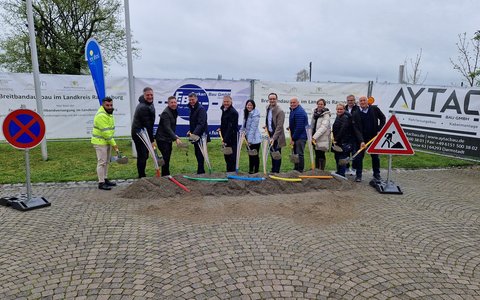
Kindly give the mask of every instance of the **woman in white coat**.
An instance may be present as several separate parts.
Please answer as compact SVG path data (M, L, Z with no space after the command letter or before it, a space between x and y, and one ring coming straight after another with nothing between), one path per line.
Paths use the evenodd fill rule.
M261 141L261 136L259 128L260 113L256 107L256 103L252 100L247 100L244 110L244 120L243 125L246 135L246 139L250 149L253 150L257 150L255 155L249 155L249 173L251 174L258 173L260 160L259 157L259 152Z
M329 109L326 106L326 101L322 98L317 101L317 107L313 111L311 125L312 123L312 138L315 142L315 167L324 171L326 163L326 159L325 152L328 151L330 144L331 127L330 122L330 117L331 117Z

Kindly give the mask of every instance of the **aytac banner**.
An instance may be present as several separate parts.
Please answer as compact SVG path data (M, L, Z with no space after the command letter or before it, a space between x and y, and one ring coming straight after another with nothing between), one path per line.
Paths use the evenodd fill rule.
M392 84L374 84L373 95L378 101L378 105L386 115L395 113L409 140L413 147L417 149L459 157L466 157L478 160L480 156L480 90L476 88L448 87Z
M102 58L100 46L94 38L90 38L87 42L85 48L85 60L87 61L92 77L97 95L100 105L102 100L106 96L105 87L105 83L103 63Z

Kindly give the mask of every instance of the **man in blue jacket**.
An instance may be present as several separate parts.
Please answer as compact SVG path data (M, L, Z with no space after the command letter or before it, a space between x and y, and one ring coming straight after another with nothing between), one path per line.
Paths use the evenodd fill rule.
M204 161L205 161L198 142L204 133L207 135L207 143L209 140L208 131L207 114L206 109L198 102L198 98L196 94L192 92L188 96L189 106L190 110L189 121L189 130L188 135L194 144L195 154L197 161L197 174L205 174Z
M306 127L308 124L308 118L307 114L301 105L299 105L299 100L295 97L290 99L290 106L289 127L290 131L291 139L290 143L293 147L294 154L298 155L299 159L298 163L294 163L294 169L302 173L304 169L304 153L307 137L306 131Z

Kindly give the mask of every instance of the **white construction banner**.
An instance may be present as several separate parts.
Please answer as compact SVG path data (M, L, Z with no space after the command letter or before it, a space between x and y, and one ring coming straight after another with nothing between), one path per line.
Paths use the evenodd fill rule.
M167 105L167 100L169 96L175 96L177 99L179 117L177 121L177 135L181 136L185 136L189 126L189 116L190 110L188 106L188 94L192 92L196 93L199 101L207 111L210 136L214 137L218 136L216 129L220 127L221 115L222 113L220 107L222 106L223 96L230 95L233 100L233 107L239 112L239 126L241 123L243 110L246 100L250 99L251 89L251 81L215 80L188 79L182 80L158 79L146 79L136 78L135 83L135 87L137 99L142 95L144 87L151 87L154 92L154 101L157 117L155 123L155 128L157 127L160 115Z
M67 75L48 75L42 74L40 78L43 109L43 117L46 127L46 139L67 138L90 138L93 124L93 119L99 107L99 104L91 76ZM11 111L22 108L37 110L33 74L5 73L0 73L0 125ZM107 94L114 99L116 127L116 135L129 135L130 115L127 78L107 78ZM6 140L0 130L0 140Z
M417 149L449 155L476 159L480 159L480 88L443 87L389 84L375 84L373 88L373 96L377 99L376 103L386 115L394 112L413 147Z
M254 87L254 99L262 117L261 126L264 126L266 113L266 108L268 105L268 94L273 92L278 95L278 103L285 113L285 127L288 127L288 119L290 111L289 101L293 97L298 97L301 106L305 109L309 117L309 123L311 120L311 116L314 108L316 108L316 101L321 98L325 99L332 116L332 122L335 118L336 112L336 104L341 103L346 103L346 97L352 94L358 97L367 94L368 87L368 83L328 83L306 82L283 82L285 83L262 81L256 81Z

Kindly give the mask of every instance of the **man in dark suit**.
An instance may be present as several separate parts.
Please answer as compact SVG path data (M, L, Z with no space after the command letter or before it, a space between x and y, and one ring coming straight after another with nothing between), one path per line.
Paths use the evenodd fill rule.
M155 120L155 108L153 104L154 96L153 89L149 87L145 87L143 91L143 95L144 99L143 102L139 100L140 103L137 106L134 115L132 123L131 132L132 138L134 142L137 154L137 170L139 178L145 177L146 162L148 158L148 149L142 141L137 134L141 129L146 128L150 142L153 143L154 139L153 132L153 128Z
M359 98L359 110L353 113L353 126L358 143L360 148L364 147L367 142L376 136L385 124L386 121L386 117L378 107L374 105L369 105L367 97L363 96ZM356 168L356 182L360 182L362 178L363 160L365 151L363 151L355 158L353 164ZM381 180L380 171L380 160L378 154L371 154L373 174L373 177L377 180Z
M166 176L170 175L169 164L172 151L172 142L176 142L177 145L181 144L181 139L175 134L178 114L177 109L177 99L173 96L168 97L168 98L167 106L161 114L155 138L158 148L162 155L163 159L165 163L162 167L162 176Z
M232 100L231 96L227 95L223 97L223 104L221 108L222 112L221 119L221 124L220 129L223 139L223 147L232 147L232 153L227 155L225 153L224 157L226 164L226 172L235 172L236 166L237 139L238 129L238 113L232 104Z
M351 94L346 97L346 99L345 112L351 115L355 112L359 110L359 106L356 104L356 100L355 95ZM356 166L352 163L352 167L348 162L347 166L347 171L349 175L355 175L356 173L355 168L356 170ZM353 155L358 151L359 147L359 143L353 143L351 153L349 153L349 156ZM356 135L352 131L352 136Z
M190 110L189 121L189 130L188 135L194 144L195 154L197 161L197 174L205 174L204 163L205 160L201 151L198 141L204 133L207 134L207 143L209 140L208 135L208 131L207 114L206 109L198 102L198 98L196 94L192 92L188 96L189 106Z

